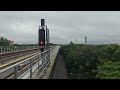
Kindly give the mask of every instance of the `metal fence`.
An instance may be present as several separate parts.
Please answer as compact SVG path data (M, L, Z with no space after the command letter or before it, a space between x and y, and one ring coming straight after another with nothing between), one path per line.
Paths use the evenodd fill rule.
M10 52L23 50L32 49L38 49L40 47L38 46L0 46L0 53Z
M9 71L9 73L12 72L10 73L14 73L12 77L8 79L35 79L33 78L37 79L41 77L44 73L44 72L49 64L50 62L50 53L51 55L53 54L53 50L54 50L56 46L55 46L51 48L47 50L46 50L43 52L37 52L36 55L30 57L17 63L10 66L4 69L0 70L0 74L1 74L5 75L3 74L8 73L7 71ZM22 72L19 68L21 65L22 63L23 67L25 64L26 70L25 67L23 71Z

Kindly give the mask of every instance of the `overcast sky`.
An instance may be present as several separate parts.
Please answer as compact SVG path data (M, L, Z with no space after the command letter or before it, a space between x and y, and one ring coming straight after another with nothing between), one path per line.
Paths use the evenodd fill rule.
M66 44L70 42L71 41L75 42L75 38L77 38L77 43L84 43L85 39L84 39L86 35L88 43L92 44L109 43L120 43L120 12L118 11L0 11L0 36L3 36L9 39L14 41L14 43L24 44L28 44L33 43L33 44L38 42L38 25L41 25L41 19L45 19L45 22L48 27L50 31L50 41L51 43Z

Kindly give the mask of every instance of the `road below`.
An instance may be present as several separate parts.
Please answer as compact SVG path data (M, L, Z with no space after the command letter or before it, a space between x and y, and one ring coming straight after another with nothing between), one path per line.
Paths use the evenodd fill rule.
M59 55L58 55L56 59L56 63L54 75L53 79L67 79L66 71L65 66L63 59L63 56Z

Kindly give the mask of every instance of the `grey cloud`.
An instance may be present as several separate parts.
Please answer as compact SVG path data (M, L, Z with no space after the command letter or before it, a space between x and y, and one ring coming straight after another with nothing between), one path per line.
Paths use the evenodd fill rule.
M10 39L15 41L15 43L37 43L38 41L38 25L40 25L41 21L40 23L41 18L44 18L46 21L46 23L50 31L50 42L57 43L65 44L70 42L71 41L75 41L75 38L77 38L78 43L84 43L84 37L87 36L88 38L88 43L96 43L94 44L101 43L109 43L107 42L114 43L120 43L120 12L118 11L0 11L0 36L4 36Z

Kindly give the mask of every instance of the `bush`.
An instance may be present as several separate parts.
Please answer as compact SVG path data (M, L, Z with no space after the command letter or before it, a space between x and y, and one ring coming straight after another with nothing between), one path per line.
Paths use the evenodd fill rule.
M119 45L115 44L107 45L91 45L75 44L71 43L68 45L62 46L60 49L60 54L63 55L68 78L73 79L118 79L118 78L120 79L120 61L120 49Z
M99 61L97 54L97 51L95 47L93 46L77 45L67 45L69 46L65 46L61 48L61 51L64 53L62 53L64 56L66 68L68 74L68 78L74 78L79 79L77 78L84 79L86 78L87 79L95 78L96 74L95 69L96 71ZM93 71L94 69L94 73Z

